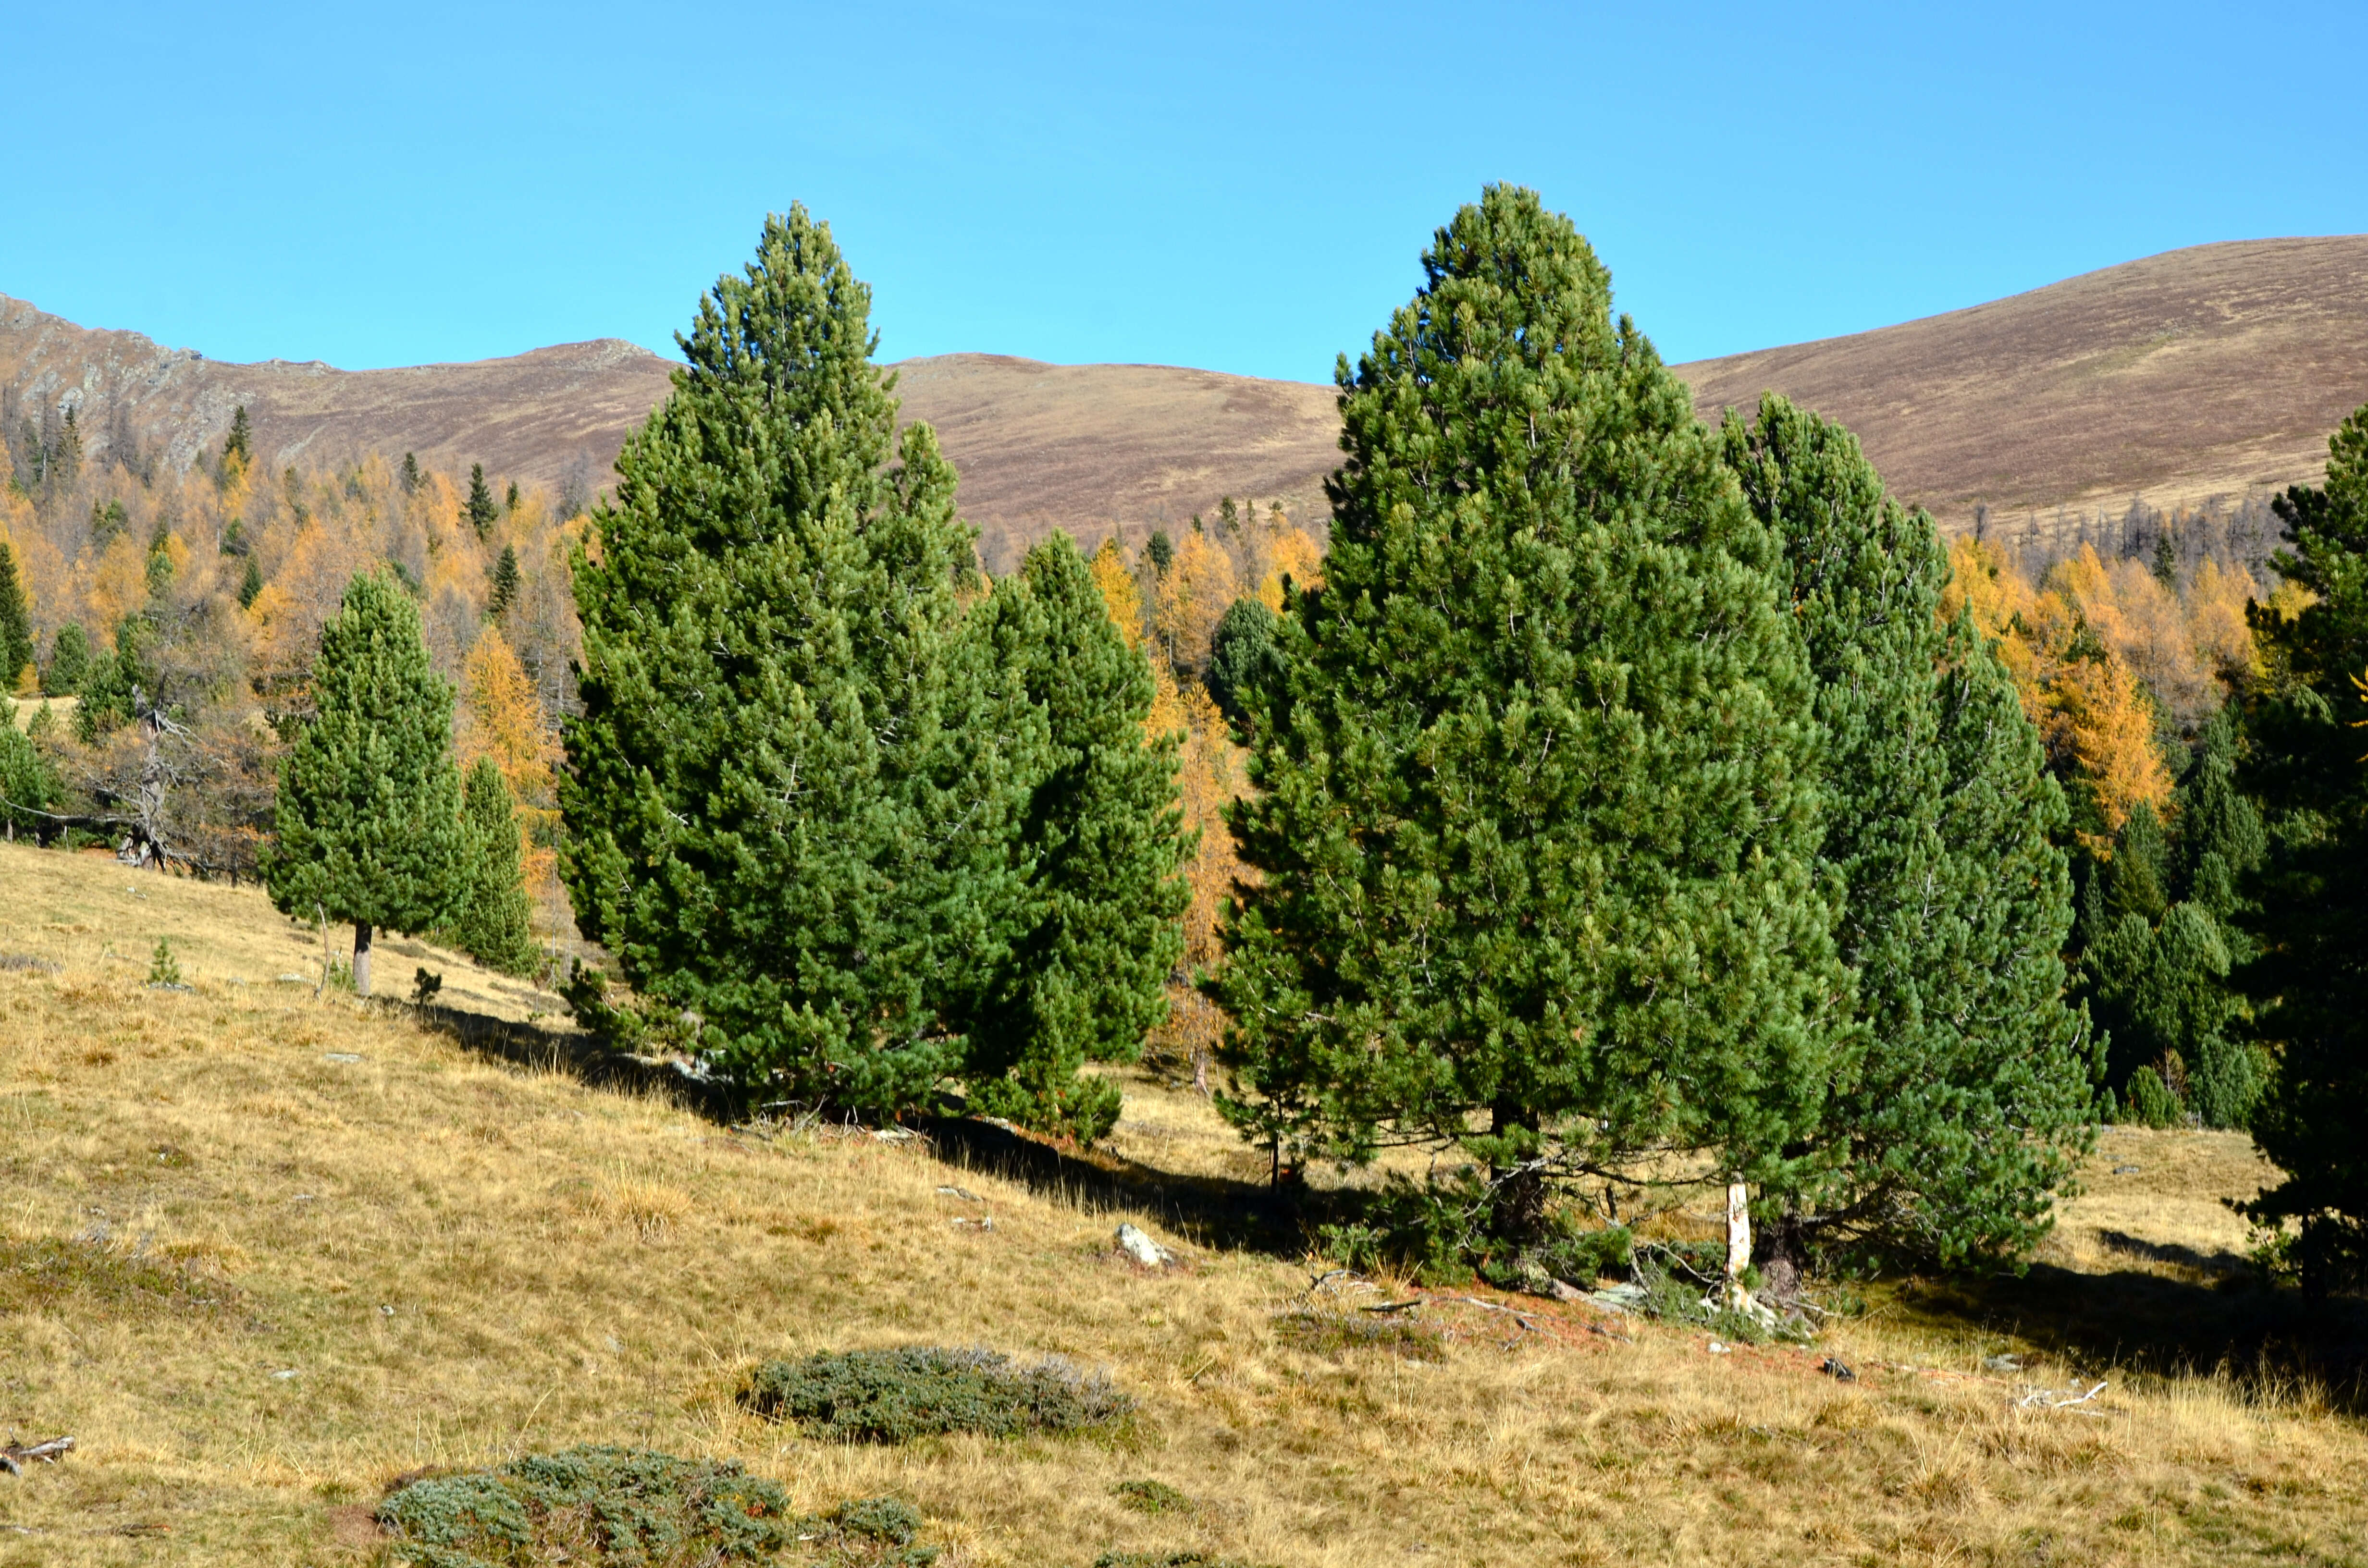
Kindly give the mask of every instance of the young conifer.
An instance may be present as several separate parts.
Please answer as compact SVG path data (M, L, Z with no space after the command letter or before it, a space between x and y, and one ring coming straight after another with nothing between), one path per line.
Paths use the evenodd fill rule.
M1088 1141L1106 1135L1119 1114L1119 1088L1106 1079L1079 1077L1081 1062L1135 1060L1147 1031L1166 1015L1165 983L1183 948L1180 918L1189 892L1178 873L1190 848L1177 796L1178 736L1144 737L1156 690L1147 659L1112 624L1096 579L1066 534L1056 531L1029 552L1019 579L1000 585L982 617L1000 669L1016 674L1048 722L1050 746L1031 787L1015 846L1019 862L1030 868L1019 935L967 1011L967 1068L978 1108L1030 1127Z
M1281 679L1253 713L1255 795L1235 816L1243 858L1263 872L1229 922L1220 993L1234 1017L1226 1050L1243 1096L1226 1107L1247 1136L1360 1158L1389 1140L1462 1147L1493 1169L1492 1226L1516 1240L1538 1233L1550 1171L1613 1168L1653 1151L1689 1150L1755 1182L1786 1177L1789 1150L1817 1124L1847 979L1832 955L1833 894L1814 869L1818 830L1810 683L1782 602L1777 541L1748 511L1680 383L1628 320L1612 320L1608 274L1569 222L1526 190L1494 186L1440 232L1423 258L1428 282L1339 380L1347 462L1328 483L1335 517L1324 587L1302 594L1281 628Z
M954 476L926 424L908 426L898 443L891 381L871 362L870 297L823 226L796 208L767 221L754 262L703 298L669 397L623 449L613 500L595 515L598 553L577 563L584 712L566 730L572 769L561 790L571 846L565 869L580 925L611 951L642 994L703 1019L702 1046L722 1067L781 1096L877 1113L913 1104L959 1061L944 1016L951 990L973 988L1008 943L1023 869L1006 852L1023 782L1036 773L1044 720L985 664L985 639L964 635L962 589L974 581L972 536L954 516Z
M464 846L460 778L451 755L452 690L428 662L416 603L386 574L371 572L348 584L338 613L324 625L313 676L317 710L282 763L276 807L277 837L261 858L264 879L277 908L300 919L319 913L355 926L353 982L367 996L373 928L421 933L449 922L464 898Z
M493 524L498 519L500 510L488 485L482 463L472 464L470 487L462 513L481 540L486 539Z
M1730 413L1721 445L1750 506L1782 542L1793 610L1816 685L1816 715L1825 736L1817 770L1827 796L1822 858L1846 892L1836 934L1842 960L1858 974L1859 1054L1806 1142L1820 1152L1764 1236L1773 1256L1794 1267L1801 1240L1855 1242L1943 1266L2012 1258L2044 1232L2051 1197L2083 1148L2089 1086L2083 1017L2065 1005L2061 948L2070 920L2067 867L2051 840L2066 812L2032 728L1994 656L1966 631L1937 618L1947 562L1929 517L1896 505L1849 432L1770 393L1749 423Z
M1275 651L1275 616L1264 602L1253 596L1236 599L1219 620L1212 638L1210 660L1204 684L1219 710L1236 726L1247 724L1252 691L1274 678L1278 657Z
M462 807L465 892L459 912L446 930L447 940L487 966L514 975L531 972L540 956L531 933L531 905L523 882L518 826L510 790L491 757L479 757L465 778Z
M252 426L247 410L243 403L237 406L222 450L222 463L226 472L235 466L242 469L252 463Z
M0 699L16 690L25 671L35 663L36 647L30 625L28 605L13 549L6 540L0 540Z
M70 622L59 629L53 639L50 665L44 676L43 689L51 696L78 695L88 678L92 659L89 637L79 623Z
M506 544L489 575L487 615L496 619L504 615L516 600L521 585L521 577L515 545Z

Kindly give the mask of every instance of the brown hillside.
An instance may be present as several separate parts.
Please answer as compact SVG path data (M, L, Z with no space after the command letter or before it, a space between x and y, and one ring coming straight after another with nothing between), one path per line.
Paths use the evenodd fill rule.
M347 372L315 362L222 363L123 331L92 331L0 295L0 410L12 428L74 403L87 451L134 445L181 469L219 447L237 405L248 407L259 452L269 466L413 451L426 463L457 472L481 461L495 478L557 483L573 469L586 479L604 478L625 437L667 392L672 363L620 339L559 346L500 360ZM1212 508L1224 494L1281 502L1304 519L1321 513L1320 478L1337 460L1333 392L1325 387L1156 366L1060 367L1008 357L963 354L905 361L896 367L905 415L937 426L962 475L962 500L990 567L1000 571L1053 526L1067 528L1089 546L1119 521L1131 540Z
M1224 494L1282 504L1292 517L1310 521L1324 515L1321 478L1338 464L1338 417L1331 388L1148 365L1057 366L1009 357L960 354L905 361L896 367L905 416L931 423L960 471L962 511L982 532L982 553L990 569L1000 570L1054 527L1066 528L1090 550L1116 521L1129 543L1212 509Z
M1977 503L2000 515L2123 505L2139 492L2157 506L2320 478L2330 430L2368 398L2368 235L2226 243L2166 253L1983 305L1867 333L1679 366L1706 418L1772 388L1853 428L1895 490L1954 527L1970 526Z
M1853 427L1896 489L1960 528L1986 503L1998 516L2122 505L2138 492L2159 506L2317 477L2329 429L2368 397L2368 236L2241 242L2167 253L1998 301L1863 334L1679 366L1708 417L1774 387ZM126 332L90 331L0 295L0 410L11 430L74 400L89 450L130 441L178 467L218 447L236 404L248 405L261 452L272 465L410 450L450 471L481 460L495 477L547 482L603 476L625 436L666 391L670 362L613 338L473 363L347 373L316 363L224 364ZM1212 507L1222 494L1282 501L1302 520L1322 521L1321 478L1338 460L1332 389L1153 365L1056 366L1001 356L954 354L897 365L906 415L935 424L962 476L962 505L997 571L1051 527L1065 528L1089 546L1117 523L1130 540Z

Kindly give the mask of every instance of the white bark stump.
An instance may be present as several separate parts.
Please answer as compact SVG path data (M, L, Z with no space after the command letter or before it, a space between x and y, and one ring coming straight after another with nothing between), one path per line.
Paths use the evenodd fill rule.
M1747 1184L1738 1179L1730 1182L1727 1188L1727 1247L1725 1267L1726 1302L1734 1310L1748 1310L1752 1301L1742 1278L1750 1262L1752 1242Z

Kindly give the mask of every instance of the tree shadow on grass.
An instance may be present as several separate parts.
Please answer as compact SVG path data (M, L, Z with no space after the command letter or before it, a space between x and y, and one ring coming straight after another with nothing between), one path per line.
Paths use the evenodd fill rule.
M951 1115L910 1119L910 1125L928 1139L936 1158L957 1168L1018 1182L1038 1194L1082 1207L1153 1215L1167 1232L1201 1247L1258 1251L1293 1259L1303 1255L1317 1214L1312 1206L1329 1195L1276 1192L1267 1186L1228 1177L1172 1173L1111 1153L1050 1143L990 1121Z
M662 1096L721 1124L744 1119L748 1107L746 1096L721 1081L694 1077L667 1062L656 1061L612 1047L603 1036L570 1028L552 1028L440 1004L420 1005L387 1000L379 1005L400 1011L425 1029L450 1040L473 1052L531 1071L563 1074L588 1086Z
M1224 1177L1179 1175L1105 1153L1054 1144L995 1123L953 1114L910 1116L905 1122L941 1164L1016 1182L1037 1193L1082 1207L1153 1215L1168 1233L1202 1247L1259 1251L1288 1258L1302 1256L1312 1223L1348 1198L1305 1193L1279 1195L1264 1185ZM668 1063L617 1049L598 1033L551 1028L439 1004L422 1006L388 1000L381 1003L472 1052L531 1071L558 1073L590 1086L662 1096L722 1126L746 1122L757 1108L746 1092L724 1081L697 1078Z
M2340 1410L2368 1414L2368 1300L2343 1297L2311 1302L2293 1290L2268 1288L2249 1274L2222 1267L2222 1257L2197 1256L2192 1266L2219 1278L2197 1282L2135 1269L2097 1274L2035 1263L2025 1276L1914 1281L1898 1293L1899 1305L1914 1314L2014 1336L2084 1370L2115 1368L2164 1376L2224 1370L2242 1383L2271 1388L2313 1383Z

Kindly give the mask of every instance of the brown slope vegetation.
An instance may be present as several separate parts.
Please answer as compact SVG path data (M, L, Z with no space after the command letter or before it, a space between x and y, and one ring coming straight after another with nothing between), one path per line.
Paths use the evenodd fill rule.
M1497 1293L1310 1278L1319 1268L1209 1233L1180 1237L1151 1179L1128 1191L1075 1156L966 1169L954 1147L811 1126L726 1127L670 1105L472 1051L401 1007L273 981L314 949L254 891L126 875L106 860L0 844L0 1424L28 1439L73 1432L73 1456L0 1484L0 1564L386 1563L367 1511L396 1477L602 1441L735 1460L789 1487L802 1510L889 1493L921 1509L944 1568L1084 1568L1104 1551L1195 1552L1288 1568L1381 1564L2351 1562L2367 1527L2368 1437L2315 1389L2129 1364L2144 1323L2175 1326L2195 1364L2229 1353L2220 1320L2277 1304L2258 1291L2217 1290L2242 1236L2215 1200L2253 1190L2260 1172L2237 1135L2117 1132L2030 1283L1956 1304L1904 1292L1809 1346L1713 1346L1703 1334ZM898 1449L847 1444L754 1418L734 1398L758 1361L822 1348L973 1343L1104 1369L1142 1407L1130 1430L1093 1440L938 1438ZM1204 1099L1126 1074L1117 1176L1219 1172L1241 1149ZM1125 1217L1179 1244L1186 1267L1152 1274L1114 1255L1111 1230ZM1190 1506L1152 1517L1122 1507L1112 1488L1144 1479L1181 1492ZM147 989L143 953L170 937L191 991ZM1246 1204L1254 1192L1212 1174L1208 1189ZM2090 1318L2034 1311L2042 1289Z
M2368 235L2238 242L2182 249L2094 272L2007 299L1871 332L1678 366L1708 419L1774 389L1852 428L1895 490L1957 530L1971 526L1976 505L2004 516L2126 504L2138 492L2157 507L2321 478L2328 432L2368 398Z

